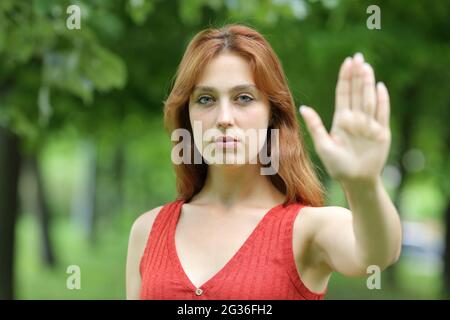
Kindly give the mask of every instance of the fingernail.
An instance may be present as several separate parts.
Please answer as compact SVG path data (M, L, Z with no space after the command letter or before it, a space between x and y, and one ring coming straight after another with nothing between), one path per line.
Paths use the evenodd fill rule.
M302 105L301 107L300 105L299 111L300 109L300 113L304 114L306 112L307 108L306 106Z
M354 55L354 57L355 59L361 61L363 61L364 60L363 55L362 53L358 52Z

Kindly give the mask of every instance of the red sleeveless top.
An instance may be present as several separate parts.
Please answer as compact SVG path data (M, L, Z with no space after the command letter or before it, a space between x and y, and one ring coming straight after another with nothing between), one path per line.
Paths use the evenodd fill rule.
M304 205L297 203L284 206L280 204L270 209L260 221L241 247L227 263L211 278L198 288L192 283L184 271L176 251L175 240L175 230L184 200L177 200L164 205L154 220L140 264L141 286L140 299L170 300L202 300L206 299L221 300L284 300L323 299L327 289L321 293L315 293L311 291L304 285L296 268L292 246L293 226L296 217Z

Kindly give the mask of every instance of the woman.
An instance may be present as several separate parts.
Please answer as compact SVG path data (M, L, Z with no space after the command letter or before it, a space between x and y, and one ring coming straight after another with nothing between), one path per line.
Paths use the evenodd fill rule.
M336 106L331 130L328 134L317 113L310 107L301 107L300 111L313 139L315 149L331 177L340 182L351 209L335 206L323 206L324 191L309 159L297 120L294 102L279 60L270 45L257 31L243 25L229 25L219 29L207 29L196 35L189 44L178 69L175 82L164 108L165 124L170 133L180 130L191 135L180 144L181 136L175 133L177 146L182 146L182 161L175 161L172 153L177 179L178 199L141 215L132 226L129 243L127 263L127 299L323 299L331 273L339 272L347 276L367 276L368 267L374 265L383 270L398 259L401 249L401 225L398 214L382 184L380 174L387 158L391 138L389 126L389 99L386 87L381 83L375 84L374 72L359 53L345 59L340 70L336 91ZM256 152L245 134L252 130L264 130L264 140L257 139ZM271 173L261 171L269 166L263 162L262 150L266 150L270 158ZM198 124L211 134L203 134L194 129ZM225 154L227 162L214 161ZM192 163L200 153L200 161Z

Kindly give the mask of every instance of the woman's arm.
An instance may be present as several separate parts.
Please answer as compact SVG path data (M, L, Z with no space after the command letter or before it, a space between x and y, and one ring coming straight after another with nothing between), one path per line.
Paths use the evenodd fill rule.
M353 228L356 240L356 250L365 267L369 265L377 265L382 269L384 269L396 261L399 257L401 250L401 223L396 209L385 189L382 184L381 177L375 180L362 183L354 182L342 183L343 189L346 195L353 217Z
M301 108L302 115L312 136L315 148L331 177L340 182L351 209L336 207L325 207L321 214L316 215L317 227L314 237L313 246L324 254L326 260L331 269L347 275L364 275L369 265L376 265L384 269L398 259L401 249L401 224L397 211L382 184L380 176L388 155L391 139L389 124L389 97L386 87L380 82L376 87L374 73L369 64L365 63L362 54L357 54L352 58L347 58L342 64L336 89L336 105L330 135L326 131L320 118L312 108Z
M140 270L139 270L141 258L142 258L152 225L158 213L162 207L157 207L139 216L133 224L130 233L128 248L126 267L126 296L128 300L140 298L141 281Z
M313 235L309 252L324 261L331 271L336 271L347 276L362 276L367 275L367 267L371 265L377 265L381 271L398 260L401 248L401 223L397 212L380 180L368 185L346 185L344 189L351 209L335 206L330 206L319 208L308 208L304 211L312 222L311 227Z

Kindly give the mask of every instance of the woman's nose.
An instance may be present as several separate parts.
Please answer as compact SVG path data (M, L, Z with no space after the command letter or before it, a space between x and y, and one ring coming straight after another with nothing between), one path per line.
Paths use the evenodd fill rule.
M233 126L234 122L232 110L232 106L229 102L225 101L220 104L220 108L218 110L217 123L217 127L227 128Z

